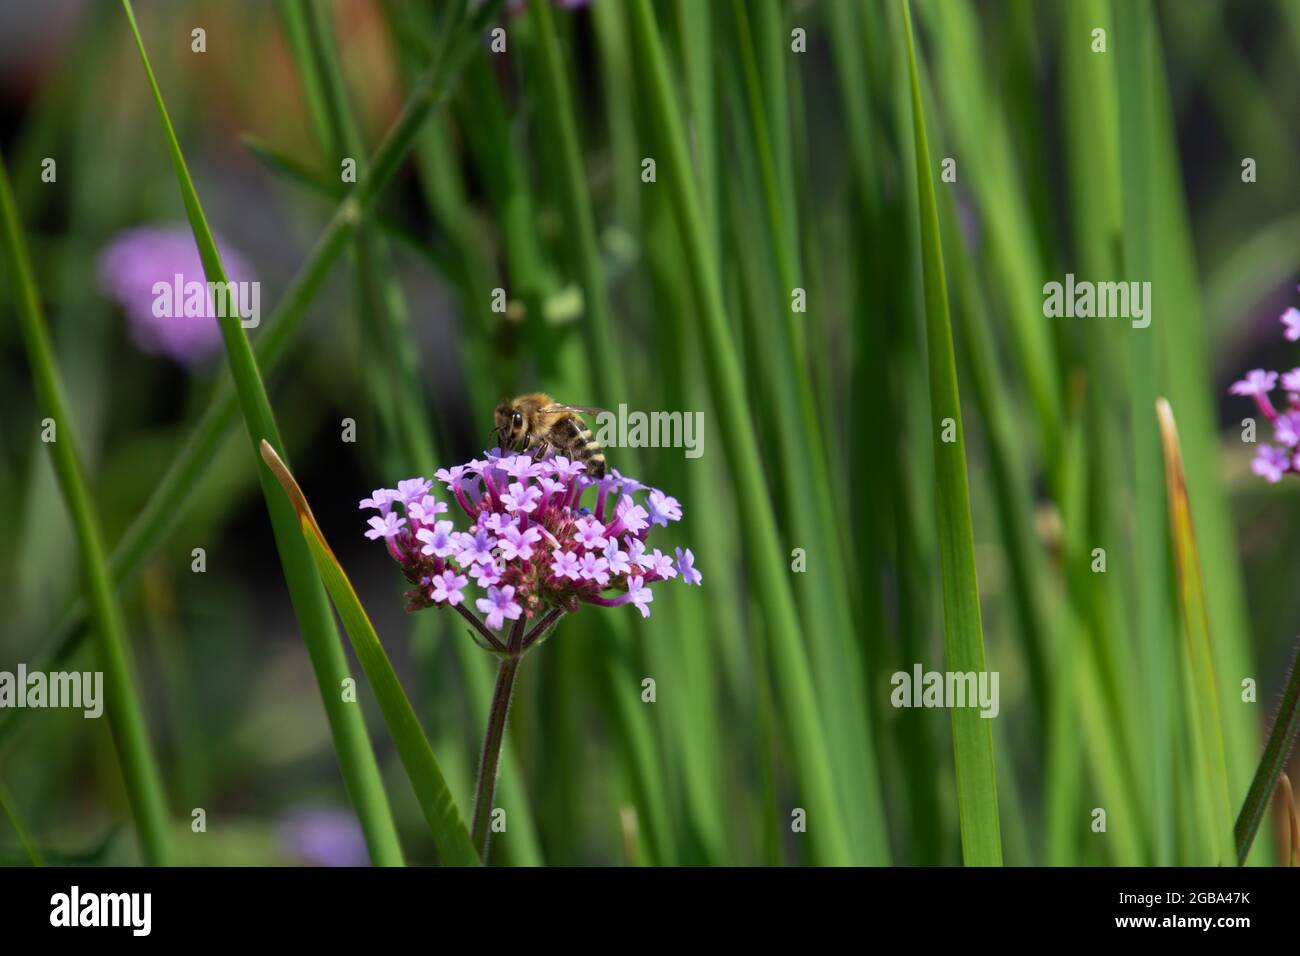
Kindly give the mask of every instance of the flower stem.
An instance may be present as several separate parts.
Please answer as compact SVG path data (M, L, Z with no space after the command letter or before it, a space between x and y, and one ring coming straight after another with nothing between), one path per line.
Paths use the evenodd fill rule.
M499 653L504 653L508 650L500 641L483 623L477 616L462 605L451 605L456 612L466 619L487 642L493 650Z
M561 607L554 607L524 636L522 650L527 651L536 643L545 637L548 632L565 612Z
M471 839L483 862L487 863L488 841L488 825L498 772L508 713L523 642L525 619L522 615L515 623L510 636L507 656L503 658L499 669L482 750L474 802Z
M1266 742L1261 759L1234 827L1238 864L1245 866L1257 831L1286 764L1291 748L1300 732L1300 651L1297 651L1285 684L1281 704Z

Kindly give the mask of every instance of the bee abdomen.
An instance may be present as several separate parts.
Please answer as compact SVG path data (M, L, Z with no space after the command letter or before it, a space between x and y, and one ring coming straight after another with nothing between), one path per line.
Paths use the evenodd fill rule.
M586 464L588 474L597 478L603 477L606 469L606 460L600 445L594 438L592 432L577 420L574 420L572 429L574 440L571 449L572 456Z

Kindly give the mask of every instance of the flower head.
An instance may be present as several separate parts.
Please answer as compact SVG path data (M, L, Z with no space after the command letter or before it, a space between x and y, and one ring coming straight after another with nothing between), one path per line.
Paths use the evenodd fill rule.
M1259 411L1273 424L1275 440L1282 448L1265 444L1260 446L1252 463L1253 472L1271 482L1279 482L1287 472L1300 473L1300 367L1281 373L1281 387L1286 394L1287 406L1280 409L1274 406L1270 394L1278 385L1279 373L1262 369L1253 369L1242 379L1233 383L1229 390L1231 394L1253 398ZM1290 341L1300 341L1300 309L1291 306L1280 317L1284 330L1284 338Z
M647 540L654 528L682 519L678 500L616 472L597 481L585 475L585 465L558 455L541 459L487 452L483 458L435 472L446 496L467 519L467 530L457 530L446 502L432 492L432 482L422 477L400 481L395 489L376 489L360 506L379 513L369 519L368 537L382 540L413 588L406 593L408 610L451 606L472 618L476 608L487 630L498 631L509 621L522 623L546 611L574 612L583 604L610 606L630 604L647 617L654 584L680 577L692 585L701 583L692 552L678 548L676 561L659 549L648 550ZM471 600L470 586L483 592Z

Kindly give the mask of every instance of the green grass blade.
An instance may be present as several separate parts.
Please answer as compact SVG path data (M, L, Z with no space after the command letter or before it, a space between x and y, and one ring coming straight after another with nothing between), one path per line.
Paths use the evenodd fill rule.
M526 310L524 318L528 348L536 354L542 380L553 374L555 329L544 322L543 296L550 291L543 252L537 230L536 205L530 190L526 167L511 131L511 119L486 50L479 51L467 66L467 76L456 104L461 126L472 154L471 161L481 174L501 232L502 248L509 273L511 296L523 302Z
M718 410L725 451L735 476L737 505L744 516L745 552L781 700L780 714L783 718L798 787L796 800L807 812L814 859L824 863L852 863L846 847L842 813L860 811L842 806L836 798L835 780L788 575L771 507L772 500L764 474L740 363L730 329L716 256L695 186L683 124L670 82L666 57L650 0L634 0L629 9L629 31L642 75L647 104L658 138L660 187L669 193L700 315L699 324L714 402ZM888 848L881 846L875 851L882 860Z
M918 190L920 194L921 236L934 455L937 478L937 506L945 615L944 631L949 671L983 673L985 661L961 414L934 184L926 133L918 66L907 0L901 0L910 66ZM951 721L957 772L958 801L964 861L969 865L1000 865L1002 859L992 738L988 723L974 708L952 708ZM940 421L950 417L955 425L955 442L942 441Z
M791 289L804 286L797 245L782 197L787 191L778 171L789 167L775 156L744 5L732 5L739 25L736 56L743 65L729 85L730 99L748 107L730 111L740 140L753 146L737 152L737 167L727 182L729 233L751 237L728 255L739 263L745 291L739 310L747 339L752 342L785 342L784 347L751 349L750 379L766 383L754 400L766 403L776 468L772 485L782 526L809 553L833 568L843 563L842 522L835 485L831 480L806 355L804 318L790 307ZM870 715L864 677L863 644L876 644L881 629L875 590L853 609L847 576L840 574L802 574L794 578L794 591L800 610L842 803L862 802L863 810L845 820L855 857L869 859L886 838ZM869 556L859 564L865 581L881 580ZM825 303L812 306L815 313L825 312Z
M919 7L922 17L932 22L936 53L933 68L953 131L953 143L967 156L982 158L966 165L964 173L978 202L987 238L990 270L996 276L1008 322L1010 340L1038 425L1040 450L1054 489L1060 482L1064 431L1061 375L1053 348L1051 330L1042 320L1039 292L1044 269L1031 228L1032 216L1023 190L1019 186L1016 153L995 89L989 79L981 46L981 22L968 0L948 0Z
M1086 561L1076 565L1075 585L1088 606L1096 642L1111 663L1111 682L1128 702L1119 709L1130 723L1102 737L1108 746L1126 745L1134 785L1140 787L1155 864L1173 863L1172 765L1171 690L1168 664L1172 607L1166 575L1118 577L1091 574ZM1133 181L1120 179L1118 80L1113 57L1093 54L1085 41L1093 28L1114 29L1105 0L1087 0L1064 8L1061 23L1062 92L1075 253L1072 260L1075 273L1097 276L1117 275L1124 267L1121 252L1141 253L1146 241L1135 233L1142 220L1135 213L1144 173L1131 149L1124 152ZM1100 324L1078 332L1076 346L1082 354L1087 395L1081 413L1088 422L1089 508L1077 538L1096 544L1106 543L1112 561L1160 562L1164 554L1163 509L1159 507L1160 469L1153 444L1136 443L1135 454L1121 454L1127 407L1121 355L1131 356L1134 388L1155 389L1155 376L1151 369L1158 330L1139 330ZM1137 469L1137 486L1142 502L1153 496L1152 507L1139 508L1136 550L1127 548L1117 490L1134 480L1129 468ZM1144 623L1134 638L1127 626L1126 605L1135 598ZM1126 187L1135 193L1127 209L1131 232L1120 245L1124 217L1120 202ZM1145 436L1152 426L1144 403L1135 401L1137 424ZM1114 662L1132 657L1135 644L1139 666L1125 666L1115 675ZM1126 114L1136 106L1135 90L1125 84ZM1132 722L1140 713L1146 733L1137 733Z
M614 344L611 321L594 215L588 190L573 102L554 21L554 14L548 0L531 0L530 13L537 35L541 73L539 90L546 114L554 125L552 131L562 162L560 173L560 198L572 235L578 269L586 304L582 325L589 355L597 360L590 364L599 398L610 404L628 395L621 354ZM622 175L633 175L630 169Z
M448 865L468 866L480 864L461 815L422 728L375 631L350 582L326 540L298 484L268 441L261 441L260 454L284 491L284 502L295 510L304 540L310 550L316 569L329 593L376 698L434 838L441 862Z
M691 117L694 141L693 158L705 224L714 245L718 243L719 206L718 193L719 131L715 77L714 45L716 29L713 21L715 5L698 3L694 0L677 0L676 13L681 61L688 108Z
M337 203L346 198L349 187L324 178L306 164L252 135L246 135L241 138L244 145L258 162L269 171L321 198ZM372 217L375 226L385 238L391 241L404 252L421 261L448 283L454 281L454 267L442 249L404 225L384 216Z
M420 349L407 322L403 292L393 278L383 222L357 230L354 258L364 345L363 364L371 393L391 393L390 400L377 402L384 436L384 457L404 474L429 473L436 461L419 366ZM321 101L319 132L332 167L341 155L357 157L359 174L365 174L364 148L348 96L336 42L326 14L315 1L281 3L281 12L309 101ZM510 806L511 834L508 851L512 859L527 865L541 862L530 805L518 782L523 780L508 740L501 758L505 773L498 790L498 800ZM461 658L462 676L472 698L482 698L482 720L486 720L492 685L471 647ZM468 86L476 89L485 77L492 83L485 52L479 50L466 65ZM526 281L526 302L539 318L545 305L539 281ZM493 151L504 164L518 166L517 157L506 141ZM426 259L428 243L416 240L413 247ZM502 128L507 124L503 108L498 120ZM450 274L449 265L443 262L443 273Z
M1199 724L1198 736L1203 751L1202 770L1209 775L1210 807L1213 814L1212 831L1220 865L1232 861L1235 848L1223 730L1205 590L1178 434L1170 404L1161 397L1156 404L1164 456L1172 551L1174 555L1186 652L1196 684L1191 690L1192 709Z
M403 859L393 819L361 713L343 701L340 688L347 675L347 665L324 590L314 568L311 555L298 530L298 520L288 502L279 493L269 468L258 467L258 474L270 516L284 575L316 676L349 794L356 808L372 859L379 865L402 865ZM237 317L225 316L219 322L240 407L255 454L261 440L284 447L251 346ZM186 210L208 282L228 281L151 67L129 0L122 1L159 113Z
M388 246L372 225L361 225L354 239L354 253L359 317L361 321L362 366L377 407L386 448L385 456L410 473L430 472L436 464L427 402L421 386L420 351L409 326L405 297L393 277ZM338 164L343 156L356 159L358 174L364 174L367 165L364 144L350 103L332 27L314 0L298 4L281 4L299 74L310 98L322 100L325 121L319 131L331 167Z
M50 342L29 255L19 223L4 162L0 156L0 218L5 260L14 289L22 336L29 356L40 413L54 421L57 431L47 447L78 540L83 584L94 630L98 634L109 720L145 859L150 865L168 865L174 860L168 834L168 812L161 778L148 738L148 732L131 673L131 661L116 591L105 557L98 515L85 480L75 429Z
M1090 461L1085 449L1087 431L1082 417L1076 412L1070 416L1064 445L1066 464L1062 471L1061 498L1062 546L1066 585L1076 592L1057 616L1061 621L1054 663L1052 690L1059 703L1052 709L1048 753L1049 866L1076 863L1093 851L1105 862L1137 866L1144 860L1142 819L1120 748L1115 745L1115 733L1100 658L1095 649L1096 627L1092 597L1077 583L1090 578L1091 551L1087 539L1069 530L1086 526L1090 492ZM1088 811L1100 805L1108 813L1108 839L1103 849L1080 844L1080 836L1089 831L1079 822L1088 819ZM1078 379L1071 404L1076 407L1082 400L1082 381Z
M8 821L16 834L29 863L33 866L39 867L45 865L45 861L42 855L31 840L27 830L18 814L11 795L4 783L0 780L0 810Z
M1048 625L1044 609L1044 569L1047 564L1043 548L1032 532L1033 498L1027 469L1019 448L1014 417L991 342L993 325L968 252L959 239L959 219L951 198L944 205L946 262L951 262L955 295L953 315L958 340L962 343L962 369L967 371L988 457L1000 537L1011 577L1011 586L1033 697L1034 710L1040 729L1049 726L1049 702L1052 695L1052 675Z
M1153 244L1152 288L1164 290L1152 323L1165 319L1167 329L1178 331L1165 336L1165 373L1169 401L1179 409L1180 437L1191 509L1204 566L1204 581L1216 672L1238 678L1224 680L1219 687L1231 793L1244 793L1253 772L1260 731L1253 708L1241 706L1238 676L1254 673L1251 628L1237 538L1221 482L1222 445L1201 291L1202 283L1191 226L1158 27L1151 12L1150 40L1152 111L1148 128L1155 167L1168 172L1151 180ZM1267 844L1257 847L1255 862L1271 862L1273 848ZM1135 6L1148 10L1145 4L1118 4L1116 8Z

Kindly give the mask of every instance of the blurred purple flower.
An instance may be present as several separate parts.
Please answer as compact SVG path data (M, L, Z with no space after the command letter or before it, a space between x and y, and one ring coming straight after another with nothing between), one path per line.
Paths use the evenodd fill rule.
M1284 326L1284 337L1289 341L1295 341L1300 340L1300 310L1294 307L1290 307L1284 312L1280 318Z
M122 232L107 245L98 258L97 271L101 290L125 312L133 342L143 351L152 355L162 355L184 365L196 365L213 356L220 349L221 339L215 309L210 301L204 316L160 316L155 314L155 284L161 282L172 285L180 274L182 283L207 282L192 234L187 226L142 226ZM217 242L228 277L233 282L251 282L255 277L252 268L241 254L218 238Z
M1230 387L1230 393L1235 395L1248 396L1266 395L1275 388L1278 377L1278 373L1261 369L1254 369L1247 373L1245 378L1233 383Z
M1272 483L1279 482L1286 473L1300 473L1300 454L1289 450L1300 446L1300 367L1281 375L1282 388L1287 394L1288 405L1279 411L1273 404L1269 394L1277 387L1279 376L1278 372L1254 368L1241 380L1232 383L1229 389L1231 394L1254 399L1259 410L1273 426L1275 441L1286 447L1279 449L1267 444L1261 445L1251 465L1254 473ZM1290 341L1300 341L1300 311L1291 306L1279 317L1284 327L1283 337Z
M1262 445L1252 463L1254 473L1273 483L1279 482L1288 469L1289 459L1287 452L1274 448L1269 445Z
M1300 444L1300 412L1294 411L1289 411L1279 415L1274 424L1275 437L1282 444L1290 448L1294 448Z
M361 827L352 813L340 809L325 807L301 807L293 810L282 820L279 828L281 843L286 853L306 865L337 867L356 867L369 865L370 860Z

